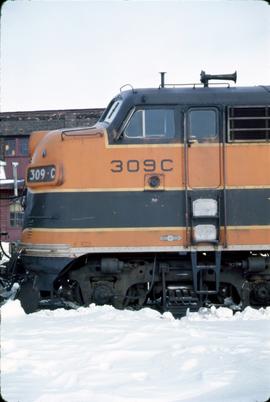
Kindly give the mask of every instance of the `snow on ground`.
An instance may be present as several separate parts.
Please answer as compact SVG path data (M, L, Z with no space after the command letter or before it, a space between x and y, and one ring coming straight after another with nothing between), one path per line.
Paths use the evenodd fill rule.
M170 313L161 314L149 309L138 311L119 311L110 306L94 306L67 311L62 309L51 311L46 310L25 316L19 301L10 301L1 307L1 355L2 374L1 378L2 396L9 402L160 402L263 402L270 398L270 307L257 311L250 308L233 316L231 310L224 308L203 309L198 313L191 313L180 320L175 320Z

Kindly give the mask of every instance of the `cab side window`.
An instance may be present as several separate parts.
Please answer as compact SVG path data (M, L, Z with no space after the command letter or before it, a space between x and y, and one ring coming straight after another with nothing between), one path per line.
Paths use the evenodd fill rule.
M188 135L189 139L195 139L199 142L210 141L218 141L218 117L216 109L194 109L196 108L188 110Z
M129 120L124 130L124 137L132 139L155 139L153 138L162 139L171 139L175 137L175 113L174 109L160 108L149 108L145 109L141 108L134 111Z

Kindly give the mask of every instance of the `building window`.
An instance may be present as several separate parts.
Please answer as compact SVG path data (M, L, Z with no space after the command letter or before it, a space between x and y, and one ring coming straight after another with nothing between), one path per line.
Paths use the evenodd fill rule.
M1 138L1 132L0 134L0 160L4 160L5 156L5 143L3 138Z
M13 227L22 227L23 223L23 219L24 213L23 208L20 203L17 203L17 202L10 205L10 226Z
M218 139L218 126L217 111L214 109L190 109L188 113L188 137L196 139L199 142L210 141L214 141Z
M5 139L5 143L4 148L5 156L15 156L16 152L16 140L14 139Z
M28 147L28 138L24 137L19 139L19 147L20 155L27 156L29 154Z
M134 112L129 121L125 130L125 136L129 138L175 138L175 123L174 110L170 109L152 108L154 109L138 109Z
M228 114L228 135L229 141L240 141L244 142L255 141L268 141L270 137L270 106L235 106L233 107L229 107Z

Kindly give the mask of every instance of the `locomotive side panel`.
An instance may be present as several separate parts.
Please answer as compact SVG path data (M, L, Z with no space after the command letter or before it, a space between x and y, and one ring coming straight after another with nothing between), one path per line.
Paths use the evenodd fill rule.
M226 147L226 165L227 189L227 199L228 229L227 234L228 244L233 246L238 245L240 250L242 245L247 247L251 250L255 249L269 250L270 238L270 179L269 175L270 157L270 150L269 143L241 143L239 144L228 144Z
M43 244L59 243L59 235L64 242L72 247L98 247L110 249L114 247L147 247L164 246L164 236L172 236L176 245L182 245L185 235L184 220L183 177L181 155L183 147L179 144L152 146L109 146L106 134L101 138L79 138L64 140L64 144L59 144L57 150L64 162L63 167L63 184L51 187L45 182L42 186L32 183L31 195L32 201L28 203L36 209L28 212L32 229L28 229L27 221L23 233L22 242L27 243L31 239L32 244ZM159 186L151 187L148 181L156 177L160 178ZM46 216L54 216L53 220L47 220ZM47 163L46 156L42 163ZM40 161L32 161L38 165ZM74 158L74 152L79 158ZM65 150L58 150L62 146ZM48 163L53 163L51 158ZM91 157L94 152L95 158Z

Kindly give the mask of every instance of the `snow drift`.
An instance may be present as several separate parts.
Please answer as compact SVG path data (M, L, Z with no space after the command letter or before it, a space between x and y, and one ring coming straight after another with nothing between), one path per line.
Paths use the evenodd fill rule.
M25 315L18 301L10 301L1 308L2 396L9 402L90 402L178 402L182 401L203 402L264 402L270 397L270 308L255 310L248 308L243 312L234 314L227 308L202 309L197 313L190 313L180 320L174 319L170 313L160 314L154 310L146 309L139 311L120 311L108 306L94 306L72 310L41 311L30 315Z

